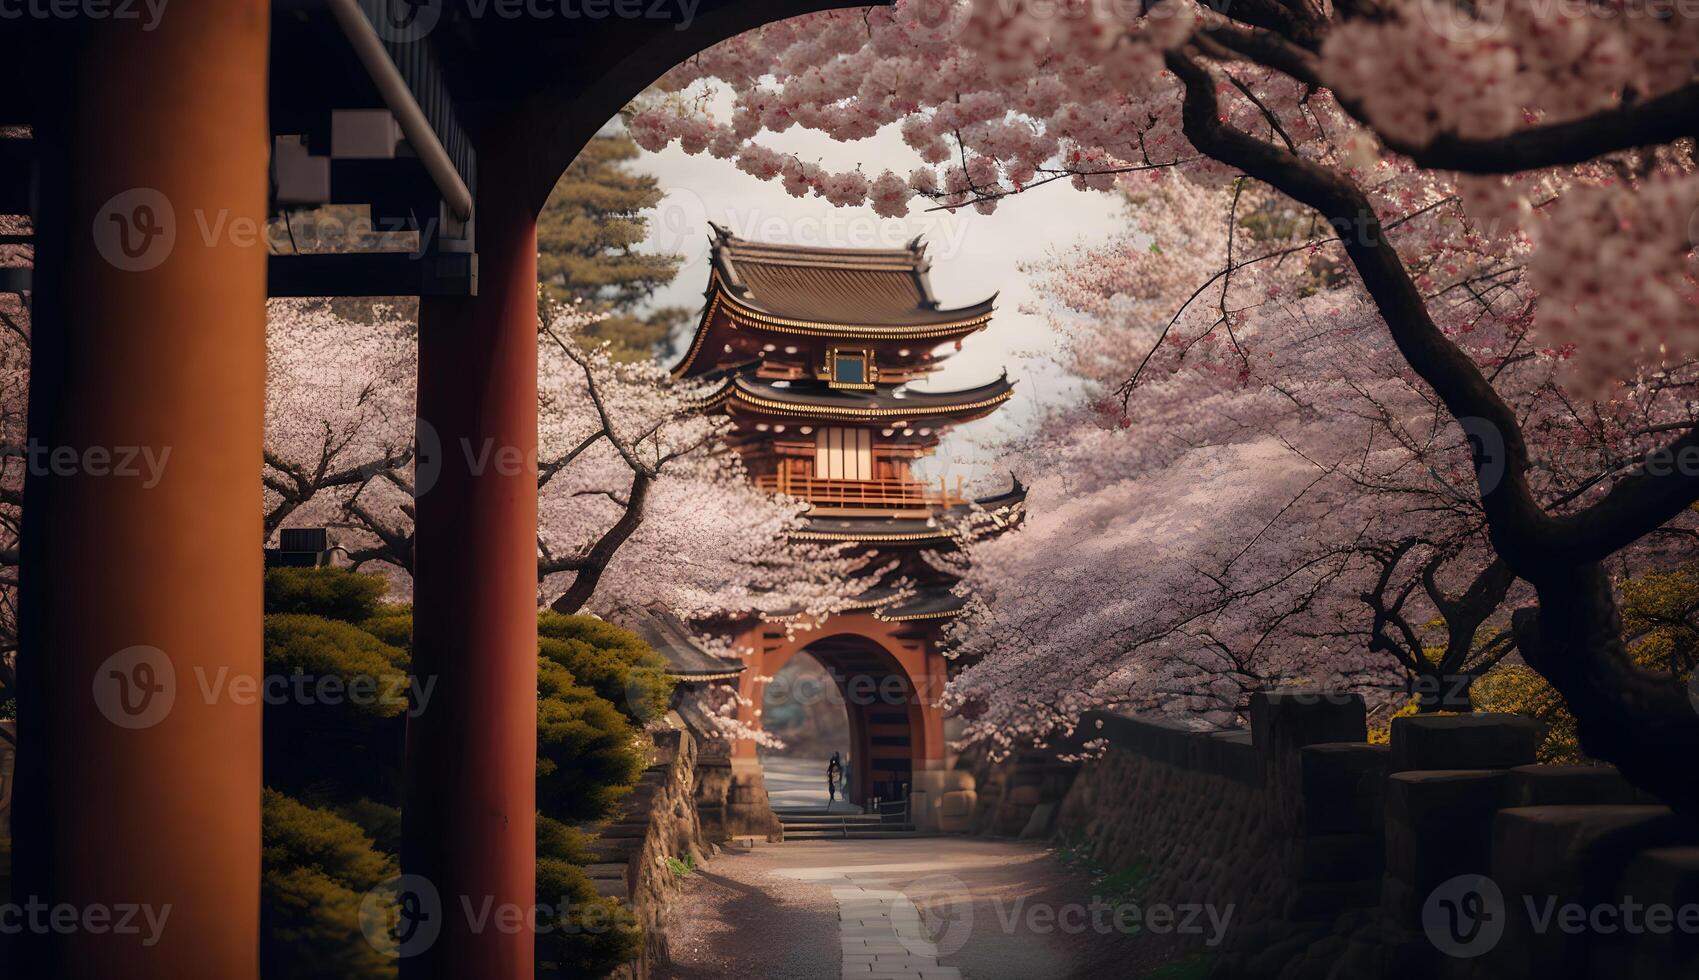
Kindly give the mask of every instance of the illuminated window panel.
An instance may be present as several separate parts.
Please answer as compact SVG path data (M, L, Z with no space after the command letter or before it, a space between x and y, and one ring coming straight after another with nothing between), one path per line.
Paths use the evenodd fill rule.
M832 387L855 388L872 388L878 370L872 363L870 351L857 349L834 349L828 352L827 366L829 383Z
M873 479L873 465L871 432L864 429L830 427L818 430L815 435L815 477L827 479L864 480Z

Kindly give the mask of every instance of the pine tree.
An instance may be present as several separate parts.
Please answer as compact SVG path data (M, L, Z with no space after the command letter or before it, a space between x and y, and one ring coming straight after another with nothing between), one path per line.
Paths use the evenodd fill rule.
M632 250L645 237L647 221L639 212L658 203L663 195L654 176L629 172L624 165L640 153L628 136L622 132L595 136L558 182L540 216L538 233L539 279L550 296L569 302L578 299L612 315L585 330L587 337L608 342L616 359L637 360L669 352L672 330L691 313L683 307L665 307L639 314L638 309L660 287L673 280L683 257L642 253Z

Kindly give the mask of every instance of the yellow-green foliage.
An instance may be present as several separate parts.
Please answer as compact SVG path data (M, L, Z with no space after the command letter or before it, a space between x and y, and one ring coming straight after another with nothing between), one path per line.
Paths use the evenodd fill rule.
M396 960L383 954L366 940L360 924L360 908L367 892L399 872L392 856L379 851L358 825L324 809L309 807L268 787L264 794L262 829L262 955L268 980L329 977L394 977Z
M639 778L645 762L637 731L623 714L591 688L578 684L572 672L547 658L539 658L538 746L538 807L547 814L564 819L591 819L609 816Z
M1623 582L1620 591L1620 606L1630 659L1643 670L1667 673L1683 684L1691 677L1695 654L1699 649L1699 632L1692 623L1699 612L1699 565L1688 565L1666 572L1651 572ZM1513 712L1533 717L1547 724L1547 735L1538 753L1541 763L1577 763L1587 761L1578 739L1575 720L1561 695L1531 668L1518 664L1508 664L1497 667L1475 683L1471 698L1476 710Z
M347 698L349 710L390 718L406 711L407 671L408 658L405 651L390 646L368 632L345 621L304 614L272 614L265 617L264 634L265 661L268 674L286 676L303 675L309 678L340 677L346 685L357 681L371 686L380 697Z
M374 615L360 622L361 628L377 637L385 643L397 649L411 653L412 623L411 607L404 604L387 604L380 607Z
M569 670L579 683L593 688L596 693L616 706L623 714L641 724L660 719L666 712L672 689L672 680L666 676L667 661L632 631L590 616L567 616L547 611L539 617L539 649L542 656Z
M264 585L266 613L307 613L357 624L379 612L380 603L389 585L381 575L357 573L338 568L275 568L267 570Z
M367 890L393 875L400 846L399 752L404 696L333 703L287 701L266 706L268 792L265 801L264 961L267 977L394 977L394 961L372 949L359 929L358 908ZM581 865L588 860L584 835L559 821L609 817L634 786L647 759L639 721L664 714L671 692L665 661L634 634L595 618L544 613L539 619L538 754L538 902L566 904L566 927L538 939L538 977L600 976L637 954L642 931L616 901L599 897ZM377 679L380 689L406 694L411 642L411 609L404 605L382 605L383 579L334 569L274 569L266 575L265 651L268 675Z
M1578 764L1586 761L1577 737L1574 719L1561 695L1534 670L1521 664L1500 664L1475 682L1471 690L1471 704L1477 711L1514 713L1535 718L1546 725L1546 734L1537 754L1538 762L1556 764Z
M1419 713L1419 699L1413 698L1386 717L1384 724L1373 724L1368 728L1367 741L1372 744L1389 744L1391 724L1394 719L1414 716Z
M1699 631L1694 624L1699 618L1699 565L1687 565L1668 572L1650 573L1623 583L1621 590L1621 611L1625 635L1630 638L1636 662L1647 669L1667 671L1683 681L1690 676L1699 650Z
M537 936L537 975L540 980L600 976L636 956L643 937L633 915L616 900L599 896L583 867L588 860L584 833L545 816L539 816L537 830L538 861L536 890L538 903L554 908L553 929Z
M1699 654L1699 563L1663 572L1652 572L1624 581L1620 589L1620 607L1629 655L1640 669L1670 674L1676 682L1687 683ZM1546 725L1546 734L1536 756L1541 763L1571 764L1589 761L1580 747L1575 720L1561 695L1534 669L1519 663L1500 663L1475 681L1471 689L1471 706L1475 711L1513 713L1535 718ZM1388 742L1391 718L1416 714L1414 700L1389 716L1386 725L1370 729L1370 742ZM1442 620L1424 625L1427 630L1444 629Z
M1546 735L1536 758L1543 763L1574 763L1584 761L1575 738L1574 723L1561 698L1537 673L1523 665L1500 663L1474 681L1470 691L1471 707L1474 711L1520 714L1535 718L1546 724ZM1369 726L1367 741L1373 744L1389 744L1391 727L1395 719L1419 715L1419 699L1413 698L1387 716L1383 723ZM1440 711L1429 713L1434 716L1452 715L1457 712Z
M379 849L390 854L399 854L401 847L401 814L398 808L366 799L361 799L335 808L338 815L358 825L374 842Z

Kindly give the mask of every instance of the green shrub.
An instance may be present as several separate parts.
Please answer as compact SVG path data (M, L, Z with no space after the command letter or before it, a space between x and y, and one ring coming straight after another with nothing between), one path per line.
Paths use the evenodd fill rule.
M362 799L336 808L337 814L360 827L374 842L379 849L390 854L400 854L402 839L401 813L398 808L366 799Z
M381 575L358 573L339 568L275 568L267 570L265 578L265 612L270 613L288 613L311 614L354 623L368 619L378 612L380 602L388 589L388 581Z
M542 656L570 670L579 683L590 687L639 725L660 719L666 713L674 684L666 675L668 663L635 633L590 616L567 616L547 611L539 617L539 646Z
M538 819L537 901L556 910L550 931L536 936L536 976L541 980L602 976L637 956L643 936L634 916L615 899L600 897L582 865L587 859L584 834L541 814Z
M573 673L548 658L539 658L538 749L538 806L545 814L560 819L596 819L610 815L640 776L644 763L637 732L626 718L593 690L577 683Z
M358 682L369 686L373 697L344 697L337 699L350 710L379 717L394 717L406 711L408 682L406 653L379 640L375 635L349 623L313 615L291 614L266 615L264 628L265 664L268 675L292 676L301 675L314 679L336 676L346 685Z
M264 712L264 764L267 783L314 804L341 805L365 798L398 803L408 694L405 654L348 622L303 614L268 614L264 626L266 673L280 684L267 690L284 696L268 700ZM330 677L340 681L341 689L319 686Z
M387 604L380 607L374 615L360 622L361 628L372 634L385 643L410 655L412 635L412 611L410 606L403 604Z
M395 977L397 964L367 941L360 925L360 907L368 891L399 873L394 858L379 851L359 826L327 810L311 807L269 788L264 793L262 829L262 903L261 958L267 980L331 977Z
M265 706L266 795L263 948L267 977L390 977L395 962L369 946L359 928L358 912L367 890L395 874L401 838L400 776L411 638L411 608L381 602L383 580L332 569L279 569L268 572L265 646L267 675L376 679L378 691L397 694L365 703L318 703L292 697ZM633 916L615 900L599 897L582 866L590 860L585 834L561 822L611 816L641 775L646 758L637 720L664 712L672 689L664 660L633 633L589 617L548 615L539 618L537 902L565 908L562 927L537 937L537 976L544 978L600 976L637 955L643 936Z

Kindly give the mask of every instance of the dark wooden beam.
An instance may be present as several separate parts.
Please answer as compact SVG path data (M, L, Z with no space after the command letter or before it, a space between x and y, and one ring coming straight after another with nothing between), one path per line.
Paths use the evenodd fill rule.
M277 297L398 296L473 296L477 294L477 257L475 253L428 252L422 255L404 252L359 252L269 256L268 270L268 295Z
M31 214L32 171L35 154L35 143L29 139L0 139L0 214Z

